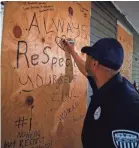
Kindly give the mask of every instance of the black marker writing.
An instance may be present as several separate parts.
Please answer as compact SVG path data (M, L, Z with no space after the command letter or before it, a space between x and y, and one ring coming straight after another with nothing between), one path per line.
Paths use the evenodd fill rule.
M67 33L70 31L73 33L72 29L69 23L68 22L67 29Z
M16 142L17 144L16 140L15 140L11 142L7 141L4 142L4 148L15 148L16 146Z
M48 50L46 49L51 49L51 47L50 46L46 46L43 51L43 52L46 56L47 60L46 61L42 61L43 65L44 64L48 63L49 59L50 59L49 56L46 51Z
M39 56L38 54L35 54L31 56L31 61L32 65L35 65L33 66L38 65L38 61L36 60L40 57Z
M32 86L33 87L29 90L27 91L31 91L35 88L34 87L33 83L30 77L28 75L27 77L27 81L25 83L21 82L21 78L19 78L19 80L20 84L25 85L30 81L30 82ZM24 89L24 91L25 91L25 90Z
M46 34L48 34L53 32L55 31L48 31L47 33L46 26L45 18L43 17L44 22L44 26Z
M28 58L26 52L27 54L28 47L26 42L24 41L18 41L17 52L17 68L19 68L19 57L22 55L24 55L26 59L26 62L29 69L29 63ZM21 44L23 44L25 47L25 52L21 52L20 49Z
M36 85L39 87L43 86L43 78L39 75L37 73L36 80ZM40 81L40 85L39 83Z
M78 34L74 37L74 40L80 36L80 28L78 23L76 28L72 22L72 24L73 28L77 30L78 30Z
M24 126L24 125L28 123L25 121L29 120L24 118L25 117L19 117L19 120L15 121L15 125L19 128Z
M61 22L60 18L59 20L58 18L58 23L56 24L53 18L52 20L54 25L58 33L59 29L60 28L61 28L61 32L63 32L64 26L64 21Z
M33 27L37 27L37 28L39 32L40 34L40 32L37 19L36 17L36 13L34 13L33 18L30 25L29 30L29 32L32 27L33 25ZM33 23L36 22L35 24Z

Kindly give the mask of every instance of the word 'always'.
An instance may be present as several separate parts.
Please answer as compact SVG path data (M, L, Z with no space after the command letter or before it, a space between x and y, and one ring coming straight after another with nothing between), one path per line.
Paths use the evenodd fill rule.
M37 30L39 34L42 33L44 33L40 31L40 25L42 29L42 27L43 27L46 34L52 33L55 32L59 32L64 33L62 32L69 33L69 32L72 33L76 32L76 36L75 34L74 39L75 39L80 36L82 36L80 37L87 40L88 33L87 32L87 26L85 25L76 24L76 25L72 23L67 22L63 20L57 19L58 20L54 20L52 17L52 20L49 20L50 25L51 23L51 28L54 28L50 30L47 29L47 23L45 18L43 16L43 22L40 22L38 21L36 13L35 14L34 12L33 17L28 30L29 30L29 32L31 31L32 27L36 27ZM43 25L43 26L41 25L42 23Z

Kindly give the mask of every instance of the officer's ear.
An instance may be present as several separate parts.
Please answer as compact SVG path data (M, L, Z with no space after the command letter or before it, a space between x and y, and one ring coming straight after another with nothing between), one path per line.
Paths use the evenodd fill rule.
M93 68L96 69L98 68L99 64L99 62L97 60L93 59L92 62Z

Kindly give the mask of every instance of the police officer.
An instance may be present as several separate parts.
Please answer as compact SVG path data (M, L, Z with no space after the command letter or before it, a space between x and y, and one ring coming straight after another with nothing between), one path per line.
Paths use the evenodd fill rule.
M121 76L120 69L123 63L124 55L123 49L121 44L115 39L111 38L103 38L98 41L91 47L84 47L80 50L88 55L85 63L74 50L74 45L67 42L67 41L63 40L65 50L71 54L75 61L81 73L85 75L88 79L93 90L93 95L91 96L91 100L84 122L82 133L82 138L83 148L135 148L139 147L139 94L135 91L134 87L128 80Z

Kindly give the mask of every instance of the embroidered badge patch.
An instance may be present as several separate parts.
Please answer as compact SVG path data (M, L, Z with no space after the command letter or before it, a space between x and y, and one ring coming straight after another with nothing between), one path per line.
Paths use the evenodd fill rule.
M114 144L116 148L138 148L139 144L139 133L133 131L127 130L116 130L112 131L112 136Z

